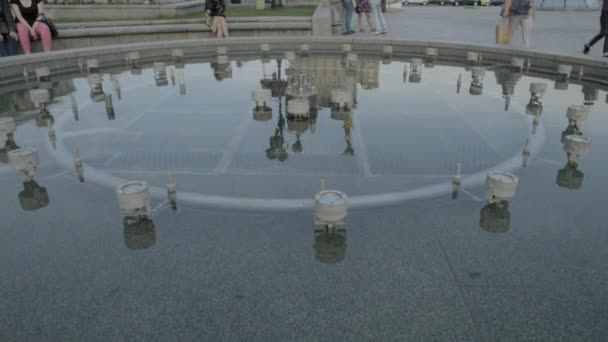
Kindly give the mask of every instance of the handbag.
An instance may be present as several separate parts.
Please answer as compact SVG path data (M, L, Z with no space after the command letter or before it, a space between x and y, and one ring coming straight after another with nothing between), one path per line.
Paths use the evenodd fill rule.
M496 29L496 43L499 44L507 45L511 43L511 33L508 22L508 19L504 18L502 18L500 22L497 24Z
M47 25L51 33L51 35L54 39L55 38L58 36L58 32L56 27L50 18L49 18L44 15L42 15L40 20L39 21Z
M213 17L207 12L205 12L205 16L203 18L203 22L207 27L211 27L213 22Z

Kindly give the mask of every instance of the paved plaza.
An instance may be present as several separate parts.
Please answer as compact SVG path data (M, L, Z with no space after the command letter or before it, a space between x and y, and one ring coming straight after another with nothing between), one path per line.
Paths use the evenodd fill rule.
M389 37L405 39L457 42L476 44L495 44L495 26L499 19L500 7L459 7L419 6L409 5L397 10L391 10L386 15L389 28ZM599 29L599 11L561 11L539 10L534 24L532 46L533 50L571 55L582 55L583 44L596 34ZM516 33L514 40L514 47L523 48L520 34ZM596 46L589 56L601 57L601 44ZM370 35L368 33L358 33L354 36ZM356 15L352 21L356 27Z

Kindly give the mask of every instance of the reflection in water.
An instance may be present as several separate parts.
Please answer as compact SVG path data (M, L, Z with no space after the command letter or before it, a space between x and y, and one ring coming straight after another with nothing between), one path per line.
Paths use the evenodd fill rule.
M326 228L324 229L319 229L315 230L315 239L314 246L315 256L321 263L334 264L341 262L345 257L347 245L347 234L345 229Z
M90 74L87 78L89 84L90 90L90 97L93 102L101 102L105 100L105 95L103 89L103 76L100 74Z
M582 90L584 97L584 104L587 106L592 106L598 101L599 95L599 89L594 86L595 85L589 84L583 84L582 89Z
M556 76L554 88L557 90L567 90L569 86L569 81L572 71L572 66L570 65L558 65L557 74Z
M411 60L410 67L409 82L412 83L421 83L422 73L423 60L419 58L414 58ZM407 73L406 69L404 69L404 81L405 81Z
M123 229L125 245L131 250L139 250L146 249L153 246L156 242L155 226L152 220L146 219L133 219L126 217L123 220Z
M214 76L217 81L221 81L225 79L232 78L232 70L231 65L229 61L228 56L224 55L219 55L216 63L209 63L213 71Z
M481 67L474 67L471 69L472 79L471 84L469 89L469 93L472 95L482 95L483 91L483 81L485 74L485 68Z
M14 139L14 133L16 130L16 121L12 118L0 118L0 138L4 143L3 149L0 149L0 162L4 163L8 163L8 157L7 153L13 150L19 149L19 147L16 143Z
M508 201L499 201L501 202L490 203L485 206L481 209L480 216L480 227L484 230L488 232L495 233L503 233L508 231L510 226L510 221L511 215L508 206L509 206Z
M168 85L168 81L166 69L166 63L156 62L153 65L154 78L156 86L161 87L166 86Z
M556 179L556 184L561 187L572 190L577 190L581 188L583 183L584 175L581 171L578 170L578 158L583 155L590 153L590 140L581 135L566 135L563 139L563 147L568 159L566 166L562 169L558 171Z
M23 189L18 196L21 208L24 210L29 211L37 210L46 207L50 202L47 190L32 179L23 182Z
M482 209L480 213L480 225L483 230L490 232L497 232L501 233L509 230L510 220L510 213L508 209L508 200L514 197L519 180L517 176L507 172L493 171L487 175L485 186L486 186L486 204Z
M117 98L120 100L122 99L122 93L119 81L116 75L112 75L111 77L112 87Z
M108 120L115 120L116 115L115 114L112 98L112 94L104 96L104 100L105 108Z
M46 207L49 203L49 198L48 193L45 188L40 186L34 179L36 170L39 163L38 154L37 150L33 148L24 148L12 150L7 152L7 159L10 167L26 176L23 182L23 189L18 196L20 204L23 210L31 211Z
M353 125L352 120L353 122L353 112L347 108L343 109L333 108L331 114L331 118L335 120L342 121L343 123L342 127L344 131L344 137L346 146L343 155L347 155L354 156L355 154L354 147L353 149L351 138L351 132Z
M502 86L502 94L505 100L505 112L509 109L511 98L514 94L514 90L517 84L522 77L522 73L516 71L512 68L500 68L495 71L495 76L498 84Z
M265 151L268 159L273 160L277 160L283 162L287 160L288 156L287 150L288 146L285 142L284 135L285 120L282 113L279 108L279 119L277 123L274 134L270 137L269 141L270 147Z

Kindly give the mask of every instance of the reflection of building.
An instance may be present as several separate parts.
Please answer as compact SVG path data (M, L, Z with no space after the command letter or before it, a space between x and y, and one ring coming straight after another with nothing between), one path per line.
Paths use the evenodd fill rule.
M125 245L132 250L139 250L146 249L154 245L156 242L155 225L150 219L135 220L125 217L123 221L123 229Z
M296 57L290 67L294 69L294 75L302 74L306 77L312 76L314 80L317 93L317 102L319 106L326 107L330 106L332 89L345 89L350 90L352 95L356 100L356 71L349 71L343 66L341 57L315 56L305 57Z
M346 230L342 229L336 229L332 230L324 229L315 230L315 240L314 245L315 257L322 263L334 264L343 261L345 257L347 245L347 237Z

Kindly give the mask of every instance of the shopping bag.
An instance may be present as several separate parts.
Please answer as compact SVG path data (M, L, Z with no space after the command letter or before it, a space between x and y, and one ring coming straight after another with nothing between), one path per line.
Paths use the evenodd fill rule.
M497 24L496 29L496 43L499 44L503 44L507 45L511 43L511 34L508 22L508 20L504 18Z

